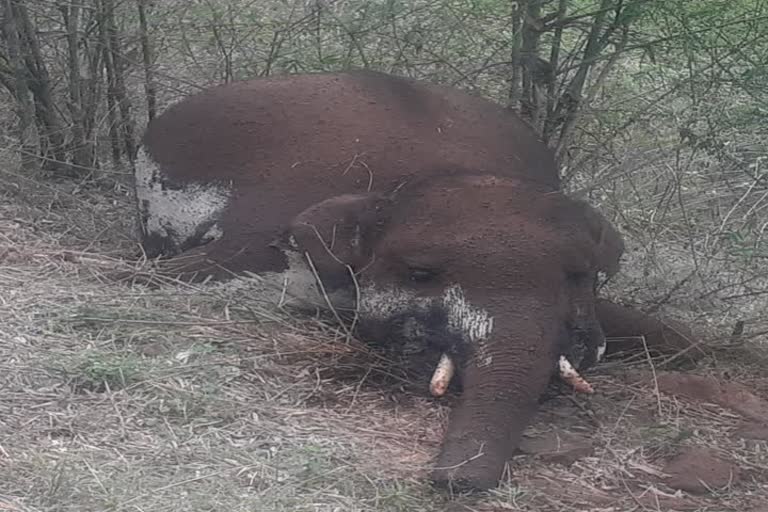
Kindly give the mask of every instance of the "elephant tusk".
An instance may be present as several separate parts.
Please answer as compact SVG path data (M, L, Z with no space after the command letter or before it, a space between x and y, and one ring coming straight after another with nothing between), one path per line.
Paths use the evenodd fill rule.
M559 373L561 378L567 383L573 387L575 391L585 393L593 393L594 391L593 387L582 377L579 374L569 361L562 354L559 359Z
M446 354L443 353L433 374L430 385L430 391L432 395L437 397L442 396L446 393L447 389L455 371L455 366L450 357Z

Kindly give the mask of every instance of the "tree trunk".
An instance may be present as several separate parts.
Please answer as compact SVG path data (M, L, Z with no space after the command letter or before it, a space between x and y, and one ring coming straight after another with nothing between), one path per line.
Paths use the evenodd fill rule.
M138 0L138 7L140 27L140 36L143 59L143 64L145 76L145 92L147 101L148 117L150 121L156 116L156 93L152 65L153 55L146 14L146 8L147 0Z
M92 156L93 152L86 141L81 90L80 57L78 48L80 8L78 2L71 2L67 5L60 6L66 27L67 35L69 79L68 85L70 98L69 107L72 123L72 138L71 142L73 170L79 173L89 171L92 164Z
M56 111L53 99L50 76L42 56L35 29L29 17L25 2L21 0L12 0L10 3L12 7L12 13L17 22L20 45L25 62L29 78L28 86L34 96L36 116L38 123L41 146L44 150L48 146L53 156L46 155L47 149L43 153L43 167L59 170L67 163L65 148L64 130Z
M7 47L10 65L13 72L13 80L4 81L4 85L10 89L16 100L16 113L19 119L18 128L18 135L20 143L20 157L23 170L28 170L35 167L36 145L34 141L34 107L30 97L30 92L27 81L28 75L22 57L22 52L19 35L18 24L14 12L12 0L3 0L4 12L2 30Z
M613 0L602 0L599 11L595 15L579 67L564 94L561 102L564 121L562 126L556 151L556 157L558 162L562 161L565 151L572 138L578 119L579 110L581 106L583 90L589 72L606 43L600 44L600 35L605 24L605 18Z
M98 9L83 11L81 22L83 26L83 32L96 35L94 37L83 38L82 42L84 46L83 57L86 61L87 69L87 77L82 80L80 89L83 114L84 137L91 147L92 165L96 169L99 165L99 159L96 140L94 134L97 128L97 115L101 101L102 93L102 84L104 83L103 52L98 30L100 13ZM86 12L90 13L90 17L86 17Z
M117 114L118 107L117 106L118 102L116 89L116 73L112 54L110 50L105 8L105 3L100 1L99 24L99 34L102 51L103 59L107 77L107 110L108 128L111 150L112 160L114 167L119 167L121 160L122 152L120 140L120 133L119 122Z
M540 82L538 78L539 48L539 41L541 34L540 20L541 12L541 0L529 0L523 12L521 57L523 66L522 83L522 98L521 111L537 131L540 125L541 111L539 101L538 86Z
M114 95L121 117L120 130L122 134L126 155L132 164L135 157L135 148L134 131L130 99L128 98L123 74L127 67L123 57L114 12L114 0L103 0L104 12L104 22L106 29L109 51L112 63L114 83Z
M556 23L550 53L550 75L547 86L546 113L546 118L542 134L545 142L549 144L556 128L559 125L555 115L555 100L558 94L557 85L557 70L559 65L564 25L564 20L567 10L568 0L559 0L558 8L556 16Z
M521 28L522 24L521 12L527 9L527 2L521 2L517 1L512 3L512 19L513 37L514 37L511 54L511 71L510 84L508 98L508 105L512 110L520 112L521 90L521 81L522 69L521 54L522 32Z

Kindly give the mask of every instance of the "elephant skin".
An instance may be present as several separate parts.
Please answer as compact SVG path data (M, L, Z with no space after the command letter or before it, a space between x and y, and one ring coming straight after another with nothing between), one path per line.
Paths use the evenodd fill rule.
M616 303L601 298L596 301L595 312L604 334L608 339L606 355L643 352L647 349L649 353L673 356L679 355L690 361L695 361L706 355L698 339L688 326L672 319L658 318L647 314L640 310Z
M484 490L497 484L507 460L511 457L562 354L582 369L594 364L605 349L605 339L595 311L594 286L598 273L615 274L625 245L616 229L591 206L563 195L551 152L515 114L486 100L453 89L373 72L348 73L292 75L222 85L192 96L172 106L149 124L136 160L135 177L142 244L147 254L177 261L186 274L221 279L246 270L272 279L303 304L327 306L343 321L354 319L358 336L384 344L419 342L454 361L463 386L431 477L435 485Z

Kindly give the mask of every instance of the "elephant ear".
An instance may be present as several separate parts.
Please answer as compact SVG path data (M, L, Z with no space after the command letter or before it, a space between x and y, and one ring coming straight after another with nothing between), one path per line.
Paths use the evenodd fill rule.
M611 222L610 222L597 210L584 201L579 201L583 212L583 218L590 236L593 243L593 256L599 270L603 271L608 277L615 275L619 269L620 259L624 252L625 246L622 236Z
M368 264L373 256L373 245L380 235L387 220L387 206L391 203L391 199L376 193L362 193L335 196L310 206L295 217L286 231L272 245L284 250L297 251L307 258L321 280L325 289L329 291L353 285L350 270L357 273Z

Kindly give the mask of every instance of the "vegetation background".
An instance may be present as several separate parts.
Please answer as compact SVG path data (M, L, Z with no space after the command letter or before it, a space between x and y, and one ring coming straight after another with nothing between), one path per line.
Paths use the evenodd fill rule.
M285 311L260 303L247 279L237 289L167 283L155 290L107 283L100 275L134 250L130 162L146 122L178 99L211 85L275 74L365 67L457 86L491 98L524 116L556 153L567 190L589 199L618 225L629 243L622 274L604 290L642 308L690 321L710 347L705 371L739 378L755 387L766 386L759 372L768 335L768 7L766 0L2 0L0 67L0 148L5 163L0 167L0 368L0 493L7 495L7 509L74 510L444 510L445 506L422 484L423 469L439 443L446 405L397 391L396 370L322 324L289 317ZM631 475L648 488L656 459L697 432L699 442L719 446L753 470L763 471L765 447L731 446L732 415L684 409L679 402L620 382L609 366L596 382L621 393L610 400L596 397L590 406L618 413L610 429L592 424L598 454L567 468L538 467L528 460L514 472L522 476L483 500L460 502L474 510L596 509L627 498L632 506L663 510L674 506L643 502L624 479ZM765 486L753 479L747 489L722 491L684 506L747 510L750 496L767 496ZM622 421L627 396L651 401L652 426ZM553 486L525 478L543 474Z

